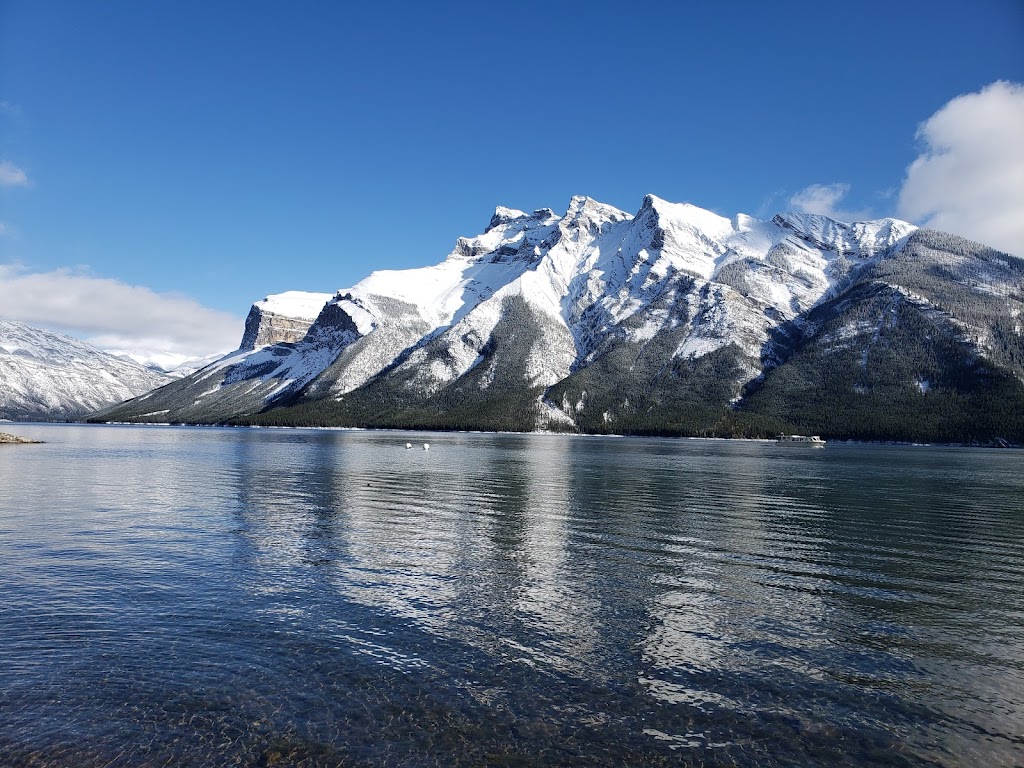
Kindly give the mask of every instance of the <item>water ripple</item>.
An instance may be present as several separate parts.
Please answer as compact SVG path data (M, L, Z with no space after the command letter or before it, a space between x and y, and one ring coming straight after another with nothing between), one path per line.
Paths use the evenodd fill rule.
M959 449L837 445L815 452L786 451L768 443L578 438L528 435L430 435L431 452L403 450L424 438L396 433L34 425L19 431L48 441L29 452L4 452L0 484L0 750L3 766L677 765L1015 765L1024 763L1024 477L1018 453Z

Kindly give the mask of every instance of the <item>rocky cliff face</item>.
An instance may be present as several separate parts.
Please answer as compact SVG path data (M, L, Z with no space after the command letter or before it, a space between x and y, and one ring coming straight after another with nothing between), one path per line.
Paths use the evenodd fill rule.
M312 293L293 291L271 296L253 304L246 318L240 349L251 350L278 343L294 343L302 340L326 303L332 298L331 294Z
M187 421L255 420L272 423L532 429L542 427L591 431L652 431L704 433L731 429L753 394L806 349L813 317L826 306L842 307L881 266L901 264L931 242L912 225L892 219L846 223L820 216L786 213L765 221L742 215L729 219L699 208L647 196L635 216L585 197L574 197L562 217L545 208L531 213L499 207L481 235L459 239L445 261L418 269L378 272L331 297L303 337L260 347L260 318L238 353L150 398L112 411L109 417L136 418L157 406ZM996 354L1011 367L1016 347L994 344L1004 331L992 330L993 316L968 311L974 292L954 306L941 305L962 336L976 339L977 356ZM1011 265L1001 272L989 265L1008 304L995 312L1002 328L1020 313L1018 260L1001 254L996 261ZM959 271L934 278L978 292L962 279L983 256L978 244L956 245ZM763 407L764 414L746 419L747 428L764 430L797 423L790 413ZM915 268L901 270L897 290L913 292ZM270 305L260 307L261 317L299 314L274 311Z

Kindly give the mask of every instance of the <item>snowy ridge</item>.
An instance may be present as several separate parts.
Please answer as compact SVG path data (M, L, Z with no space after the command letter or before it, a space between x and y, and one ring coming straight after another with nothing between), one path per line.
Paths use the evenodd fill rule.
M109 354L72 337L13 321L0 321L0 417L12 419L71 418L143 394L173 380L130 360Z
M472 374L479 390L514 374L526 386L548 387L594 362L614 344L669 345L672 358L697 359L733 344L742 358L736 389L762 372L774 331L820 302L861 267L899 247L916 227L894 219L849 223L813 215L784 213L763 221L740 213L731 219L686 203L672 203L648 194L635 216L584 196L573 197L562 217L545 208L530 213L498 206L482 234L459 238L447 258L434 265L412 269L376 271L355 285L332 294L282 293L254 303L240 349L201 372L203 387L186 396L191 406L202 400L214 415L218 398L225 393L225 413L252 412L293 397L337 399L383 377L398 397L427 397ZM529 340L519 339L514 357L494 346L525 322L532 330ZM245 406L240 406L240 388L246 381Z

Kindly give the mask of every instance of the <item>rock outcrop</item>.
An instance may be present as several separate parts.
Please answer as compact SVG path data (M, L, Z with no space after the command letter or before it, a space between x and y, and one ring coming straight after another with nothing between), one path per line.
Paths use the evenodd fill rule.
M261 301L254 303L247 316L240 349L251 350L278 343L296 343L304 337L324 306L333 296L329 294L290 291L266 297Z

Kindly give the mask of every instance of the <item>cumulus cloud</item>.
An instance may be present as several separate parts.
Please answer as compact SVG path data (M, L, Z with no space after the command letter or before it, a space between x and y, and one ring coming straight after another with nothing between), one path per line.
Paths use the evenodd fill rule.
M839 208L839 204L849 191L850 185L843 183L833 183L831 184L813 184L801 190L790 198L789 203L793 210L803 213L822 215L840 221L849 222L868 219L871 215L865 210L852 210Z
M30 183L26 172L9 161L2 161L0 164L0 186L7 187L26 186Z
M1024 257L1024 84L998 81L977 92L955 97L919 126L917 136L923 146L921 154L908 167L898 200L900 216L918 224L962 235Z
M157 293L148 288L67 269L32 273L16 266L0 265L0 318L19 321L60 331L83 339L104 350L166 364L227 352L236 347L244 326L241 318L203 306L191 298L177 294Z

